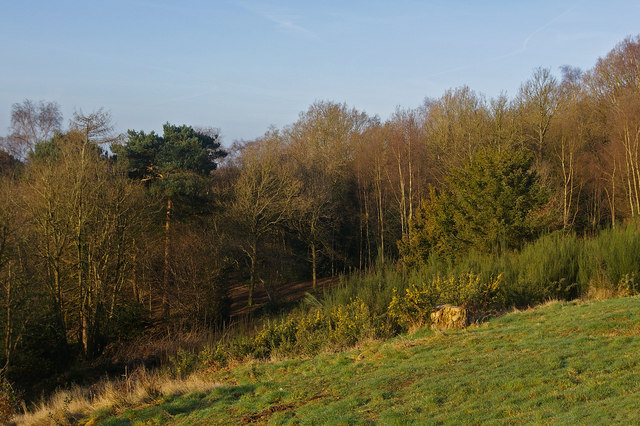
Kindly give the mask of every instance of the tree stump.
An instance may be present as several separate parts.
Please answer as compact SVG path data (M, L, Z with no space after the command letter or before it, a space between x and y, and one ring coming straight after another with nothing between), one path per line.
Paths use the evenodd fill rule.
M440 305L436 306L430 316L432 323L432 329L444 330L455 329L461 329L467 327L467 312L464 308L446 304L448 305Z

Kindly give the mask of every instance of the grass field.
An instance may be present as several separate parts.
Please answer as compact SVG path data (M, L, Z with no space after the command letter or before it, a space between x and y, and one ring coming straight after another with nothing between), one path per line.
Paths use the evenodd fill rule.
M162 396L150 404L121 411L109 410L93 413L92 424L119 425L168 423L173 424L299 423L304 424L504 423L550 423L573 424L613 423L628 424L640 421L640 297L631 297L601 301L579 302L551 302L535 309L509 314L465 330L440 333L428 330L382 342L370 342L348 352L320 355L311 359L262 362L249 362L209 374L208 379L220 385L210 392L196 392L179 396Z

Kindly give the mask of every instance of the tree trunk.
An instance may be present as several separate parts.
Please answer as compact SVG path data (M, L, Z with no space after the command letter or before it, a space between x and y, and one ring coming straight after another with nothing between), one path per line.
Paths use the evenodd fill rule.
M5 339L5 360L4 373L6 374L8 370L11 360L12 351L11 350L12 335L13 331L12 318L11 302L12 294L11 292L12 288L11 279L12 281L11 268L10 262L7 267L8 269L8 277L6 283L6 316Z
M384 222L382 200L382 186L381 167L382 166L378 165L377 170L377 178L376 180L378 196L378 211L380 231L380 251L379 256L383 264L384 262Z
M635 203L635 211L636 215L640 213L640 197L639 195L640 189L637 178L638 174L638 149L637 144L633 139L632 141L631 133L628 126L625 126L625 140L626 150L629 160L631 180L633 183L633 197L631 197L631 204Z
M256 276L255 272L256 270L257 243L254 243L251 248L250 265L250 277L248 297L248 301L247 305L252 307L253 303L253 294L255 286Z
M409 173L409 192L408 199L409 203L408 228L407 233L409 240L411 237L411 226L413 214L413 190L412 163L411 138L408 138L409 150L409 155L408 157L409 161L408 165Z
M611 213L611 222L612 228L615 228L615 201L616 203L615 196L615 183L616 165L615 158L614 161L612 176L611 180L612 190L610 205Z
M141 296L140 291L137 284L138 283L137 264L137 257L134 253L132 260L132 291L134 299L136 303L141 304ZM135 246L135 239L131 245Z
M87 301L83 300L80 314L81 318L81 325L82 333L81 331L82 347L85 358L89 358L90 354L89 345L90 347L89 340L89 329L87 307ZM85 299L87 297L85 294Z
M313 285L312 287L314 291L317 289L317 263L316 248L315 243L311 242L312 260L312 281Z
M369 225L370 218L368 204L367 200L368 198L366 193L364 189L363 190L364 207L365 213L365 235L366 239L367 257L366 268L370 267L371 263L371 251L370 230Z
M61 339L61 343L66 347L67 346L66 327L66 323L64 318L63 309L62 292L62 288L60 276L60 272L57 265L53 271L54 278L54 282L56 294L55 307L55 317L58 324L59 329L57 331Z
M404 237L408 232L407 230L408 226L407 213L405 191L405 185L404 176L401 163L401 156L398 152L397 160L400 188L401 195L400 200L401 222L401 235Z
M563 176L563 226L566 230L569 226L571 221L571 211L573 202L574 176L573 151L569 152L568 159L565 148L565 141L563 137L561 149L561 165Z
M170 314L170 307L168 298L168 294L170 285L170 267L171 245L170 231L172 212L172 198L167 199L165 226L164 257L163 277L162 302L163 317L167 318Z
M358 204L359 210L359 270L362 270L363 266L364 246L364 210L363 212L364 204L363 198L364 190L360 179L360 175L358 174L357 186L358 190L358 196L359 200Z

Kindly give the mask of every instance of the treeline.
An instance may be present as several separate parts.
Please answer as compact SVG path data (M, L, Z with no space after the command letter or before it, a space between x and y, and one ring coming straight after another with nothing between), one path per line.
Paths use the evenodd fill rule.
M559 80L548 69L538 68L513 98L488 99L467 87L452 90L413 109L399 109L385 122L337 102L316 102L291 125L269 131L256 141L236 143L227 151L222 150L217 130L165 124L162 135L132 130L126 135L114 136L108 113L75 114L66 130L57 104L27 101L13 106L10 133L3 139L0 154L0 344L5 376L26 386L65 370L75 358L95 359L113 343L137 336L147 323L186 327L217 327L225 321L229 307L227 290L231 284L247 285L250 305L254 289L259 286L273 299L292 281L316 279L399 260L407 268L427 263L433 256L454 261L472 252L496 254L516 248L548 231L562 229L584 235L638 216L640 210L640 37L625 39L588 72L563 66Z
M293 243L302 244L312 274L368 268L378 259L402 259L410 264L435 251L446 257L456 258L470 251L490 252L516 248L546 231L563 229L584 235L638 216L640 204L640 164L637 159L640 140L640 38L625 39L586 73L571 67L562 67L559 80L547 68L536 69L512 100L504 96L489 100L466 87L448 91L439 99L427 99L418 109L399 109L386 123L339 103L315 102L294 124L270 131L261 139L235 148L223 170L235 176L230 181L233 217L242 218L238 228L250 231L236 240L251 259L252 283L267 271L286 270L271 267L258 271L270 258L270 253L289 253Z

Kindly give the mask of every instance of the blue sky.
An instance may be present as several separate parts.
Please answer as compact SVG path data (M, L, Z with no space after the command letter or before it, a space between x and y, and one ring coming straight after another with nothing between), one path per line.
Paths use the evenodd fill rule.
M439 97L445 90L466 84L490 98L504 91L511 97L537 66L550 67L556 75L560 66L567 64L587 69L627 36L640 34L640 1L406 1L271 1L243 0L197 1L132 0L126 1L0 1L0 135L7 133L11 105L24 99L57 101L67 120L76 109L90 112L101 107L111 112L117 130L159 130L164 122L220 127L225 144L262 135L270 125L281 126L291 123L315 100L340 101L386 120L397 106L414 108L427 97Z

